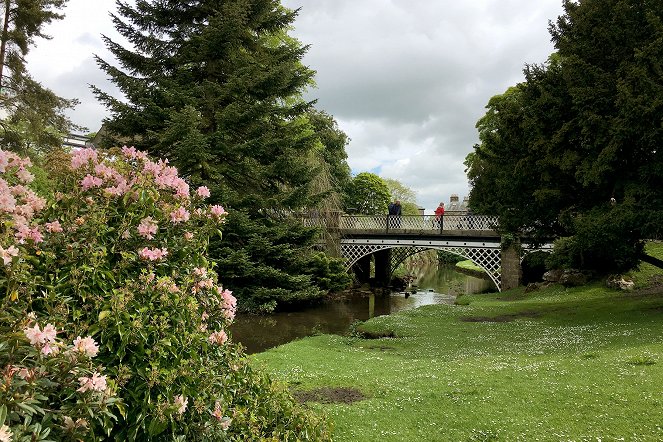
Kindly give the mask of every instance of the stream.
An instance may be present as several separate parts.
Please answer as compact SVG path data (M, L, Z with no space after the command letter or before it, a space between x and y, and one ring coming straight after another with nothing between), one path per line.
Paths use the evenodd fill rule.
M491 282L456 272L453 267L432 265L419 271L411 289L406 292L394 293L387 296L359 296L337 301L331 301L299 311L277 313L265 316L247 315L238 315L230 329L234 342L240 342L245 348L247 353L256 353L300 338L317 334L345 334L354 321L364 321L375 316L385 315L430 304L453 304L457 295L483 292L491 287Z

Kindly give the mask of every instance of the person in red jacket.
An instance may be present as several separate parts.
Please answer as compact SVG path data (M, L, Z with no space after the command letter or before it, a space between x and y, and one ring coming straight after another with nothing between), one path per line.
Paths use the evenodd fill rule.
M435 220L437 228L441 228L442 224L442 220L445 210L443 201L442 203L441 201L439 205L436 209L434 213L435 213Z

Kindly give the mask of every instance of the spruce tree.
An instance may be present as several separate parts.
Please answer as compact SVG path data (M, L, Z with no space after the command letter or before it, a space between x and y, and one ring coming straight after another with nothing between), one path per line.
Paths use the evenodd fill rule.
M312 275L306 276L309 259L313 259L314 231L273 218L273 214L318 205L332 189L316 189L314 184L329 163L318 151L324 144L311 121L312 103L302 100L302 93L312 83L314 72L301 63L307 48L286 34L297 13L284 8L278 0L203 0L194 2L139 0L133 5L118 1L118 14L113 17L116 28L132 45L129 49L105 37L106 45L120 63L118 67L98 57L97 62L126 97L119 99L95 87L95 95L110 108L111 116L104 122L110 142L132 144L157 156L168 158L193 185L204 185L211 189L215 203L226 205L230 212L223 239L213 244L211 252L218 262L224 285L235 291L241 306L270 310L278 303L319 297L323 292ZM344 161L344 155L335 154L333 158Z
M141 0L133 6L118 1L118 14L113 17L116 29L134 46L126 49L105 36L105 43L121 65L117 67L97 57L98 63L127 98L123 101L94 87L97 97L110 108L112 116L104 123L110 133L154 154L168 158L193 184L206 184L220 200L234 208L300 207L305 204L306 188L315 173L304 160L316 141L304 115L311 104L300 99L304 88L312 82L313 72L300 62L306 48L285 34L297 13L284 9L277 0L239 0L186 2Z

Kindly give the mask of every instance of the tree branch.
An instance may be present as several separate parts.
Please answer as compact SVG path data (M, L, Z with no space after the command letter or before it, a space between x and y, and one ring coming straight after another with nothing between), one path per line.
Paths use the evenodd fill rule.
M648 263L652 265L661 269L663 269L663 260L657 258L647 254L643 252L640 256L641 261Z

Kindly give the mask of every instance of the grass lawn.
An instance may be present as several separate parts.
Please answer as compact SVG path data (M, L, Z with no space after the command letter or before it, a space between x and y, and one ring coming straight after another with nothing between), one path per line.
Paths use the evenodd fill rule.
M373 319L358 327L375 335L396 335L390 338L370 339L324 335L306 338L251 357L277 378L289 383L293 391L309 392L322 387L356 389L366 397L350 404L309 402L309 406L328 415L334 423L335 441L663 441L663 273L647 265L631 275L639 288L629 293L609 290L598 284L571 289L555 286L525 294L523 289L488 295L464 295L460 306L437 305ZM656 256L663 256L663 245L653 243L648 250Z

